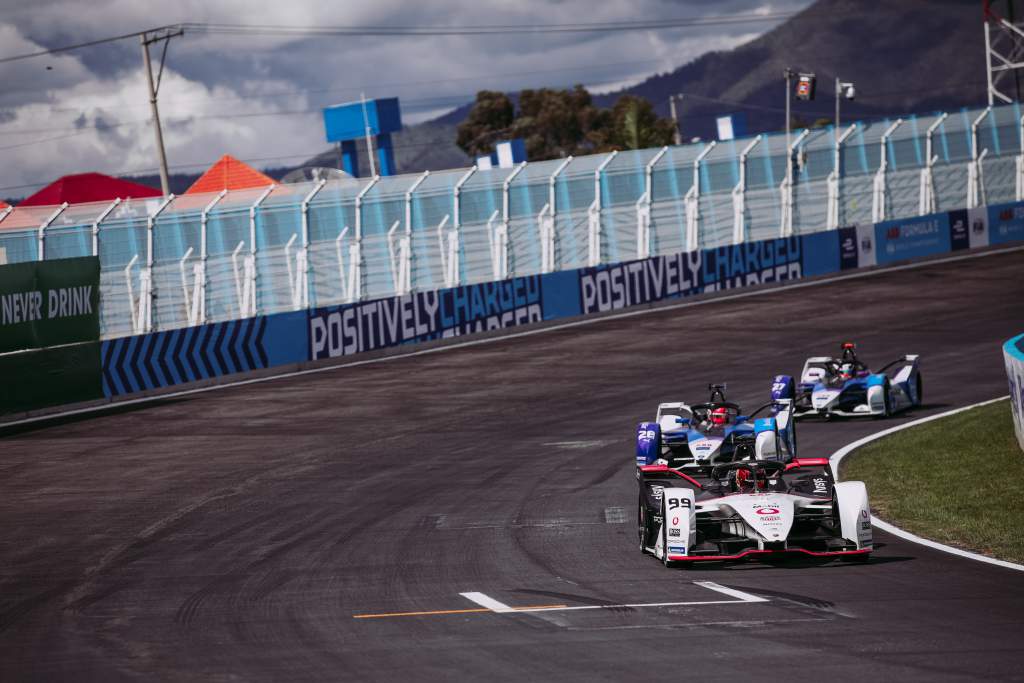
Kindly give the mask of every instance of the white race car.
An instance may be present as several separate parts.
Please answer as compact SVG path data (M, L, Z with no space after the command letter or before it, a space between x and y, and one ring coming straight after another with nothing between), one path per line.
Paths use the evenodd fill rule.
M638 521L640 550L661 559L664 564L739 560L750 557L796 555L866 561L873 545L870 510L866 489L862 482L834 482L827 459L797 459L787 464L773 461L737 462L686 472L663 465L639 466L637 472L639 487Z

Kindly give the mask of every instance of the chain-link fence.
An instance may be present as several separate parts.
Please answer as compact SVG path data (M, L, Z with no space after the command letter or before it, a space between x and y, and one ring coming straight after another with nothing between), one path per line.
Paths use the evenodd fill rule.
M296 184L223 193L69 206L21 208L0 216L0 264L96 254L101 258L102 333L105 338L451 286L824 230L951 209L1020 200L1024 188L1020 106L1015 105L804 131L731 140L528 163L509 169L460 169L415 175Z

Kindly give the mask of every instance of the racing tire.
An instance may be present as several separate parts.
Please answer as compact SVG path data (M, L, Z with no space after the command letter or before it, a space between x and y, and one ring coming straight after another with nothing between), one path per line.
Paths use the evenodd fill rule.
M916 401L914 405L917 407L923 406L923 382L922 377L919 372L916 377Z
M873 419L879 419L888 418L892 415L891 398L890 394L891 390L890 380L886 378L883 384L883 412L880 414L875 414Z

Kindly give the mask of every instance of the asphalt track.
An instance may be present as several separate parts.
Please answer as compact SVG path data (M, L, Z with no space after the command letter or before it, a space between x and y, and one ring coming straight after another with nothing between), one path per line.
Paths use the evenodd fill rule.
M643 678L903 680L1024 679L1024 574L952 556L876 532L876 552L868 565L793 562L778 566L756 563L669 570L636 549L633 423L651 417L658 400L702 400L708 381L728 381L730 398L751 406L764 402L773 373L798 371L805 356L830 353L852 338L866 359L878 365L904 353L921 353L926 405L891 424L1006 393L1000 345L1024 325L1024 253L1017 252L622 319L438 353L204 393L93 416L37 425L0 439L0 680L634 680ZM799 424L801 455L822 456L886 424L871 420ZM588 607L495 613L494 605Z

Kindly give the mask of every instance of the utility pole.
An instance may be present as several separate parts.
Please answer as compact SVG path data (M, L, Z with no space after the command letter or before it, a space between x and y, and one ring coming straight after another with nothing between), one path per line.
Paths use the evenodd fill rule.
M170 29L162 29L152 32L145 32L140 35L143 56L144 68L146 76L156 138L156 144L160 167L161 188L164 196L170 195L167 161L158 110L157 97L161 80L170 38L183 35L184 29L179 27ZM160 41L164 41L159 68L155 82L153 77L149 45Z
M669 101L670 107L670 115L674 125L674 144L678 146L678 145L682 144L682 137L677 113L676 102L676 97L682 102L683 94L678 94L670 95Z

